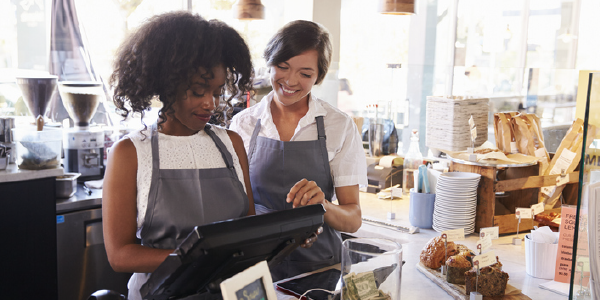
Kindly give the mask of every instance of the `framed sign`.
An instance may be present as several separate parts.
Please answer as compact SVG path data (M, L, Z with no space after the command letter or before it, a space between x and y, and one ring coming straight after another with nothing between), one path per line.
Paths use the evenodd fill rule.
M266 261L261 261L255 265L239 273L224 281L220 284L221 292L224 300L277 300L277 297L274 288L271 275Z

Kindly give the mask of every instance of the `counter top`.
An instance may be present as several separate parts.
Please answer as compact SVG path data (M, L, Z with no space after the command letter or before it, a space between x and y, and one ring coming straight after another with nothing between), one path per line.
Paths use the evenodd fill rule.
M392 239L401 244L403 249L402 258L406 262L402 270L401 299L418 299L424 296L428 299L454 299L432 281L419 272L416 267L419 261L420 252L430 239L441 234L432 229L420 229L420 233L410 234L387 228L376 226L363 222L361 228L351 235L359 237L378 237ZM519 246L512 245L512 239L517 235L501 235L499 239L493 240L492 248L503 265L503 270L509 274L509 283L521 291L532 299L566 299L566 297L539 287L540 283L545 283L552 280L540 279L527 275L525 269L525 243ZM409 209L409 201L407 196L401 200L379 200L375 194L360 192L360 199L363 216L368 216L376 219L403 226L410 226L408 215ZM471 249L476 249L476 243L479 238L477 234L467 235L465 240L456 242L465 245ZM388 211L395 212L396 220L386 220ZM524 238L525 233L520 233L519 237Z
M0 182L9 182L30 180L51 177L59 176L64 174L64 169L61 167L49 169L37 170L27 170L19 169L16 164L9 164L5 170L0 170Z
M56 214L62 214L74 211L93 208L97 208L101 207L102 201L102 189L90 189L91 194L85 190L82 183L77 183L77 191L72 197L63 199L57 199L56 204Z

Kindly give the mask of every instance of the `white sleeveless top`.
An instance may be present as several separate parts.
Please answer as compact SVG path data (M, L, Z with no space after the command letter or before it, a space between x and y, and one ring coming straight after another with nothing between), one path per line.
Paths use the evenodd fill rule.
M202 130L195 134L190 136L174 136L158 133L159 143L160 169L199 169L218 168L227 167L216 145L210 137L205 131ZM144 223L146 212L151 181L152 169L152 151L150 139L150 126L148 129L133 132L125 136L132 141L136 149L138 163L137 178L137 237L141 238L140 234ZM243 174L239 160L232 143L225 129L211 124L211 128L222 141L232 156L234 165L238 177L244 188L246 192Z

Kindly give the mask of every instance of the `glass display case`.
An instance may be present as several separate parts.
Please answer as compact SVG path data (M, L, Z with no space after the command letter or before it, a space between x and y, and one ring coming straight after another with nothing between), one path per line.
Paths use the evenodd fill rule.
M600 133L600 77L600 73L590 73L588 83L586 99L583 142L579 179L579 196L576 221L574 238L573 249L569 299L598 299L600 295L600 233L597 227L600 221L600 156Z

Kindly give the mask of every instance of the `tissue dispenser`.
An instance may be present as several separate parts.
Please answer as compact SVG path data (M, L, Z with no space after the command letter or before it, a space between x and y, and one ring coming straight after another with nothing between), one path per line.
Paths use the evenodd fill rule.
M367 167L367 171L368 183L367 192L372 193L377 193L386 188L396 185L402 186L402 176L403 166L391 167L384 166L377 164L372 164Z

